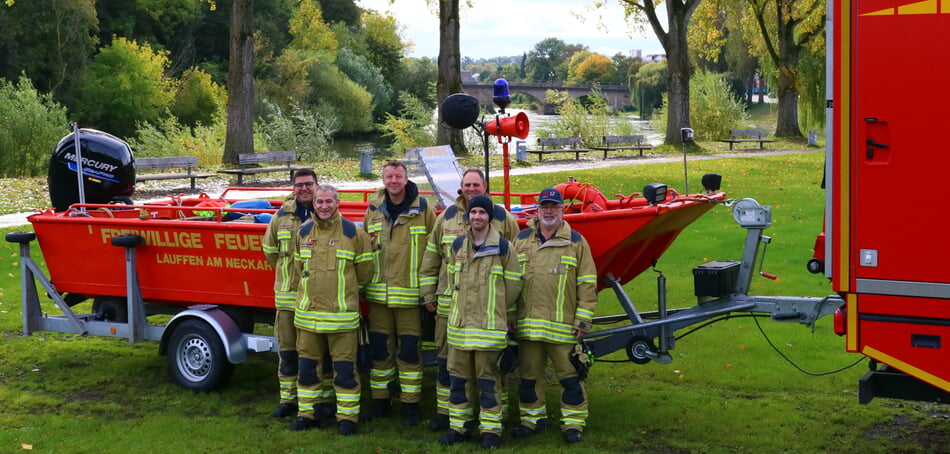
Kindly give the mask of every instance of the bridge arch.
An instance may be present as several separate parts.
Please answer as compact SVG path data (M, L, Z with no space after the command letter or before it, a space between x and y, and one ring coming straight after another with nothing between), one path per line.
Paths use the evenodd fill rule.
M566 91L572 99L590 95L593 85L566 85L558 83L509 83L509 93L521 93L538 100L540 113L549 114L553 113L553 107L548 105L546 101L546 91L552 90ZM630 93L627 85L601 85L600 90L613 110L621 110L631 105ZM493 105L493 83L463 83L462 87L464 92L474 97L483 105Z

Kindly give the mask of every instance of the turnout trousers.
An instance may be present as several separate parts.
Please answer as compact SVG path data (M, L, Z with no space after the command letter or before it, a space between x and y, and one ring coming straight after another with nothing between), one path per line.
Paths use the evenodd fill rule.
M320 333L304 330L298 330L298 338L297 349L299 353L301 367L298 375L297 388L299 407L298 416L314 419L314 406L319 403L325 403L326 389L332 389L336 395L337 407L336 416L338 421L346 420L358 423L361 387L356 367L358 334L356 329L327 333ZM329 367L332 371L332 380L324 374L324 379L320 379L321 372Z
M385 305L371 302L369 321L370 341L373 351L373 360L370 377L372 399L384 399L391 398L389 384L395 380L398 372L398 382L400 389L400 401L404 403L420 403L423 369L420 346L421 326L419 307L399 308L392 308Z
M546 417L546 408L544 374L548 358L551 359L555 374L562 387L560 406L561 418L561 430L576 429L583 432L588 416L588 401L585 388L569 358L574 348L574 344L519 340L519 356L521 379L519 394L519 409L521 424L534 429L538 420Z
M469 387L474 381L479 409L479 429L481 433L493 433L500 436L502 432L503 417L502 412L502 383L503 377L497 365L501 350L475 351L461 350L448 346L448 369L451 381L449 403L450 429L463 434L467 432L466 423L474 419L475 402L469 396Z

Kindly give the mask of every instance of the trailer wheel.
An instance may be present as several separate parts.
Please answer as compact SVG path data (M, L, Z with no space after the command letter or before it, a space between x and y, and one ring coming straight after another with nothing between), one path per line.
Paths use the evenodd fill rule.
M229 378L234 367L228 360L221 340L213 328L206 323L198 320L183 320L170 335L168 354L168 366L173 377L183 388L201 391L215 389L223 385Z
M92 311L96 320L105 321L110 321L118 323L126 323L128 320L128 308L126 300L124 298L109 296L97 296L93 301Z
M824 272L824 261L817 258L813 258L808 261L807 266L808 271L813 274L818 274Z
M652 358L648 353L654 353L654 357L657 350L657 348L651 338L640 336L636 336L629 341L627 347L627 353L629 360L637 364L646 364L650 362Z

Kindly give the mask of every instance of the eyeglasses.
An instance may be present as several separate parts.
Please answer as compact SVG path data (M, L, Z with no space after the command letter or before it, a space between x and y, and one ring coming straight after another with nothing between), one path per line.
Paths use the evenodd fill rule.
M547 205L539 205L538 209L540 210L555 211L559 210L563 210L563 205L561 204L549 204Z
M293 187L296 188L310 187L314 186L315 182L309 181L308 182L296 183L293 184Z

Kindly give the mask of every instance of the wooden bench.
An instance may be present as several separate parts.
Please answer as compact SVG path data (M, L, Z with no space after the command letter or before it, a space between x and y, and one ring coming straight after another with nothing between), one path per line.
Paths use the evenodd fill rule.
M538 138L538 144L541 149L533 150L526 150L527 153L532 153L537 154L541 163L543 154L558 153L575 153L575 159L579 160L580 153L585 153L592 150L585 148L580 148L581 140L579 137L568 137L566 138Z
M765 139L766 134L764 130L756 128L757 129L734 129L730 130L730 139L722 139L719 141L729 143L729 149L733 151L733 144L747 142L759 142L759 149L764 149L764 142L774 142L774 139Z
M639 151L639 156L643 157L643 150L648 150L654 148L650 145L645 143L645 138L641 135L621 135L619 136L603 136L603 146L597 147L592 147L593 150L602 150L604 153L604 159L606 159L608 151L613 151L634 150Z
M134 159L134 166L137 170L159 170L184 169L186 172L168 173L156 173L136 174L136 182L160 180L185 179L190 179L191 187L193 191L196 189L196 179L216 176L212 173L194 173L193 171L198 165L198 158L195 156L178 156L174 157L143 157Z
M295 171L307 167L305 166L298 166L293 164L297 159L295 151L276 151L272 152L250 153L243 153L239 154L239 169L228 169L217 171L221 173L237 175L237 186L243 185L243 177L246 175L253 175L262 173L283 172L288 172L289 176L287 180L292 181L293 175ZM265 163L282 163L282 165L262 167L257 166Z

